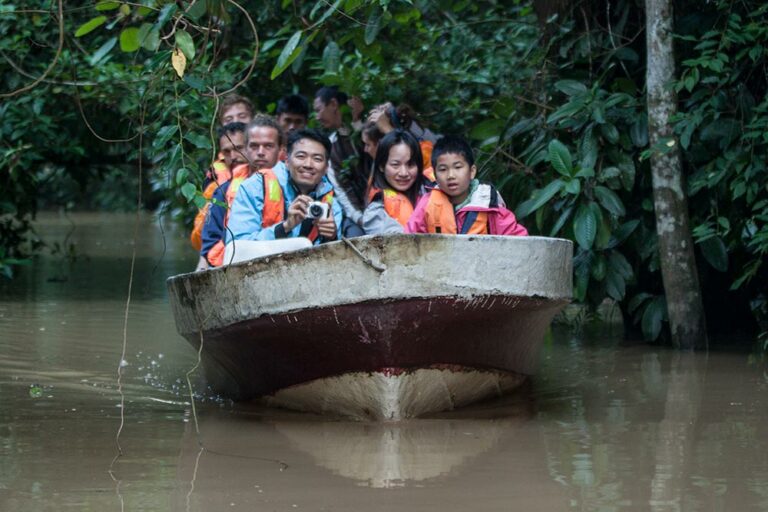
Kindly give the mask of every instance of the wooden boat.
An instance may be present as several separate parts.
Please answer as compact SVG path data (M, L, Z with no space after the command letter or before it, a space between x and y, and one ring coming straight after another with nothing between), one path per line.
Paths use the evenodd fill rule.
M175 276L168 280L169 293L178 331L200 351L207 379L215 391L238 400L260 398L269 404L304 410L380 420L395 420L453 408L510 391L535 371L541 342L553 316L570 301L572 288L572 243L566 240L537 237L414 235L391 235L358 238L261 258L206 271Z

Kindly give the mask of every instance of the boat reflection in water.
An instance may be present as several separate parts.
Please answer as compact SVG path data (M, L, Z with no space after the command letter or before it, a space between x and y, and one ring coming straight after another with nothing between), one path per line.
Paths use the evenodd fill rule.
M470 510L474 505L489 506L500 500L514 497L516 504L536 510L546 503L549 510L560 510L567 506L564 487L550 479L541 435L527 404L504 405L504 415L488 414L481 409L445 414L439 417L390 423L346 421L332 421L313 415L254 408L254 415L222 413L204 417L200 422L202 449L198 443L193 427L189 429L179 466L180 488L189 491L180 498L189 504L189 510L209 510L222 504L222 482L226 482L226 499L238 505L271 504L277 511L282 505L315 510L359 510L363 502L368 510L400 504L410 510L417 510L439 502L445 510ZM481 500L475 493L486 493Z
M428 484L428 480L460 472L462 466L490 451L505 438L528 420L528 412L519 407L524 416L501 419L427 419L385 423L339 422L274 422L275 430L287 439L292 447L311 455L316 464L329 470L333 473L356 481L358 485L379 488L386 488Z

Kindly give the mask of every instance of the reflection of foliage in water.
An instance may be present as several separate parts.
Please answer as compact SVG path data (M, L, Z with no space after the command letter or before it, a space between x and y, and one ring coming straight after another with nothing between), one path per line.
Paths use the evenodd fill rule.
M722 510L735 510L765 502L768 485L768 469L762 456L766 447L765 412L760 400L768 390L768 381L761 376L762 370L748 365L746 355L713 354L708 357L690 355L690 361L680 360L676 354L665 350L650 351L642 347L618 347L618 340L589 337L572 339L546 350L542 372L535 379L540 421L543 429L550 477L571 489L573 510L633 510L646 507L666 510L660 498L679 498L680 510L704 510L716 500Z

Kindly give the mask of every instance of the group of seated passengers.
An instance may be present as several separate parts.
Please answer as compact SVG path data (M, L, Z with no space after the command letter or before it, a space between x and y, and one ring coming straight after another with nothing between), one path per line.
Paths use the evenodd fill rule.
M212 167L205 193L212 201L195 219L201 253L197 270L223 265L225 244L239 240L263 241L305 236L314 244L367 234L414 233L528 235L492 185L479 182L472 149L464 138L452 136L437 137L417 124L408 110L385 104L373 109L361 131L364 153L370 156L370 164L362 165L356 173L342 168L342 164L356 149L349 139L350 130L341 124L341 107L347 99L334 88L319 89L314 104L318 122L332 132L330 137L317 130L305 128L309 113L306 100L295 94L279 101L275 117L254 113L250 101L238 96L226 99L220 111L219 158ZM308 214L308 207L316 201L327 205L319 219ZM352 107L359 113L363 108L359 104Z

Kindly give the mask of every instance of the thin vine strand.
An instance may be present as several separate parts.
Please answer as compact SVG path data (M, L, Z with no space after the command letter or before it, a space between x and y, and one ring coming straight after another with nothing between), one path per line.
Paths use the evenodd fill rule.
M63 0L58 0L58 17L59 31L58 46L53 59L42 75L27 85L8 93L0 93L0 98L9 98L17 95L32 89L44 80L49 75L56 65L62 53L64 45L65 28L64 27Z

